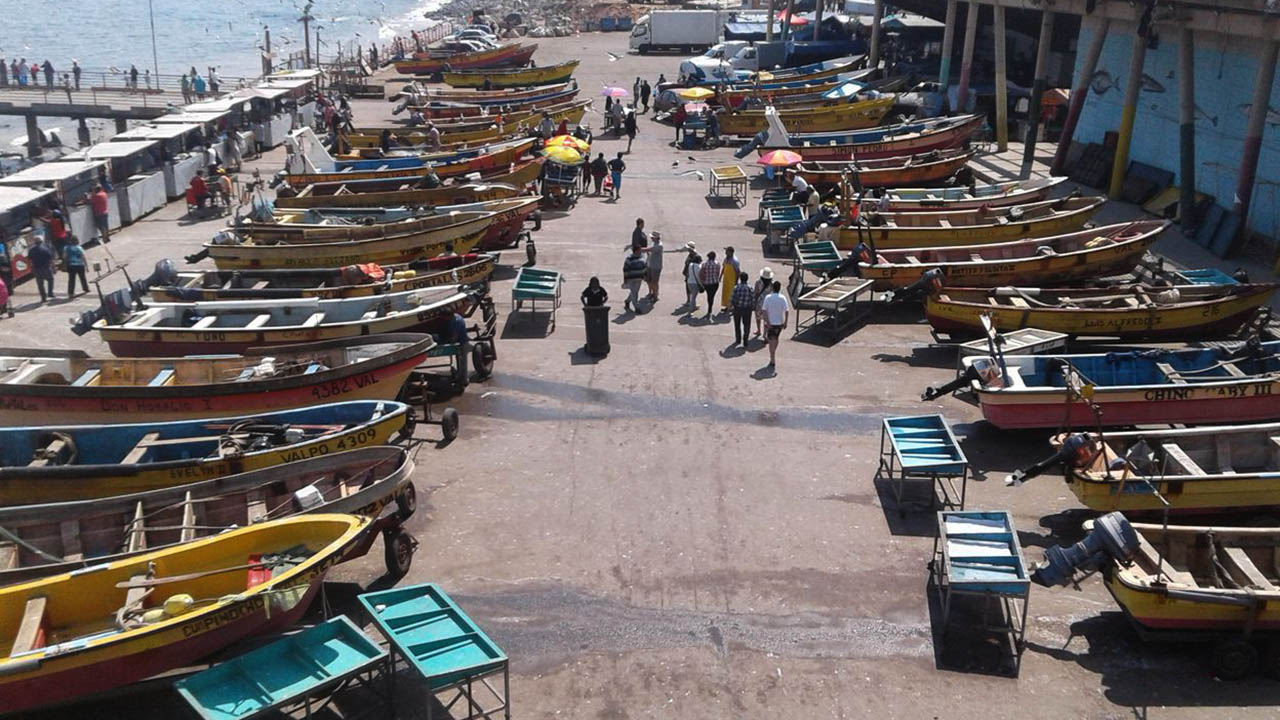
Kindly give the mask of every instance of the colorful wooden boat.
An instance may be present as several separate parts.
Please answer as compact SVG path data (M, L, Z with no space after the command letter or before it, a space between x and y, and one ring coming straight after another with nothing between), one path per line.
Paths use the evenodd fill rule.
M846 56L790 68L757 71L738 81L725 83L723 79L714 77L703 80L698 84L710 86L724 85L729 88L751 87L758 84L773 85L801 81L812 81L835 77L844 73L853 72L863 63L864 58L860 56Z
M54 503L107 497L160 489L259 469L356 448L387 443L407 425L409 406L393 401L349 401L248 416L206 418L198 420L120 424L64 425L0 428L0 506Z
M737 108L749 99L759 99L771 104L776 101L799 95L822 94L840 87L849 82L859 82L875 73L875 68L857 71L843 72L833 75L814 78L810 77L799 78L791 81L743 85L739 84L723 88L717 88L716 103L729 108Z
M459 286L448 285L374 296L326 300L307 298L161 304L157 302L114 323L105 318L92 325L114 354L123 357L152 357L214 352L241 353L252 347L265 347L363 336L381 333L440 332L456 312L468 316L479 303L481 292Z
M826 106L789 110L774 110L788 127L798 132L849 130L872 127L879 123L895 104L894 96L850 103L836 103ZM766 110L719 111L720 132L724 135L750 136L768 128Z
M538 110L570 102L580 93L576 87L547 93L541 96L517 100L497 105L435 100L417 105L408 105L407 109L416 110L428 119L460 120L494 114L494 107L500 107L509 112L516 112L528 110Z
M61 704L184 666L247 637L288 627L304 614L329 569L370 541L370 519L356 516L323 514L288 519L242 528L102 566L89 572L67 573L0 589L0 635L9 651L0 661L0 707L11 713Z
M517 159L530 150L526 138L519 138L490 145L481 145L463 149L423 152L413 149L372 158L357 158L350 156L335 158L309 127L304 127L290 133L285 140L286 149L285 168L275 176L277 182L290 176L308 173L328 173L350 171L423 169L426 165L439 166L452 165L472 161L471 169L476 170L503 165Z
M434 57L429 54L418 53L414 59L397 61L393 64L398 73L417 75L435 75L447 70L486 68L515 67L526 65L537 49L537 44L516 44L472 52L455 53L440 57Z
M378 148L365 148L360 150L360 157L402 161L408 159L418 160L419 173L429 164L440 178L455 177L509 166L534 150L538 139L525 137L486 145L482 144L461 150L451 150L421 153L417 149L393 150L389 153L384 153ZM340 166L347 162L340 157L337 161ZM401 164L401 168L412 167ZM289 176L291 186L293 179ZM343 180L354 182L348 178Z
M765 118L769 125L766 139L756 147L760 153L782 146L798 154L806 161L846 161L856 158L860 160L917 154L937 149L960 147L982 128L985 121L981 115L966 115L926 120L866 129L851 133L829 133L797 134L788 130L773 110L765 109Z
M1260 425L1205 426L1171 430L1108 432L1101 438L1095 433L1059 434L1051 441L1061 454L1066 454L1064 475L1068 486L1083 505L1098 512L1121 511L1125 512L1163 513L1164 505L1156 496L1157 493L1169 502L1171 512L1202 513L1270 509L1280 505L1280 422ZM1064 442L1069 452L1061 453Z
M982 318L988 316L997 331L1007 332L1029 327L1065 333L1074 336L1103 336L1134 340L1195 340L1226 336L1236 331L1270 300L1279 285L1273 284L1190 285L1171 287L1153 287L1141 284L1102 288L1047 289L1028 287L966 288L945 287L926 301L926 318L936 332L959 336L984 334Z
M253 524L306 514L335 513L379 517L386 508L398 506L403 520L413 513L417 502L411 476L415 465L403 448L378 445L307 459L276 467L142 493L61 503L0 508L0 525L9 535L8 541L0 544L0 586L113 562Z
M526 193L526 186L535 181L540 173L542 159L538 158L521 166L513 173L502 173L480 183L454 185L448 184L434 189L409 189L381 192L352 193L313 196L306 192L292 197L278 197L275 204L278 209L333 208L380 208L402 206L436 206L466 204L517 197ZM511 184L512 179L520 184Z
M92 357L80 350L7 350L0 358L0 426L108 423L130 418L171 421L278 411L302 407L319 401L396 400L412 369L423 362L435 342L427 335L401 334L354 338L265 349L251 349L243 355L129 359Z
M1020 205L937 212L875 212L862 216L869 227L842 227L837 245L848 250L869 236L876 250L914 247L928 247L944 245L987 244L1030 238L1054 236L1082 228L1107 201L1102 197L1067 197Z
M839 185L847 172L851 178L855 176L862 187L893 187L903 185L916 185L941 183L959 172L974 156L974 152L957 149L937 150L913 156L878 158L854 162L844 161L812 161L799 164L795 171L813 186L828 187Z
M1059 285L1132 269L1169 223L1165 221L1138 221L1107 226L1046 238L1034 238L1001 243L877 251L876 264L858 263L862 277L873 280L877 289L901 288L919 281L926 271L936 268L941 270L947 282L960 286L991 287L1016 283Z
M451 89L428 86L415 81L406 85L398 92L391 95L388 100L392 102L409 100L412 105L416 101L427 102L437 100L476 104L503 105L514 101L545 96L548 93L571 89L572 85L567 82L560 85L487 90L477 89Z
M1064 176L1017 181L1011 181L967 187L928 188L890 187L884 189L882 194L887 196L888 210L895 211L933 212L1015 205L1035 202L1045 199L1050 190L1068 179ZM880 204L880 198L865 199L862 207L863 211L876 211Z
M455 253L468 253L476 246L497 216L491 212L452 212L446 215L435 215L413 221L411 228L397 233L394 226L383 226L384 235L347 240L335 238L303 239L285 242L279 237L249 238L223 233L204 245L203 251L220 270L260 268L335 268L354 264L375 263L388 265L433 257L442 253L449 245Z
M470 88L483 89L487 82L494 89L552 85L566 83L579 65L579 60L572 60L554 65L506 69L485 69L444 71L441 75L443 83L455 88Z
M1235 423L1280 420L1280 341L1262 343L1255 351L1230 352L1212 349L1171 350L1155 349L1115 353L1048 356L1004 356L1004 371L996 360L983 356L964 358L961 362L978 376L969 381L980 403L984 418L1001 429L1118 426L1178 423ZM1092 387L1089 403L1079 396L1084 386Z
M542 113L546 112L557 126L562 120L574 126L580 123L591 100L579 100L543 108L505 113L497 113L454 123L433 123L440 134L441 147L445 150L458 149L465 145L472 145L482 142L493 142L523 134L541 122ZM356 128L356 132L347 134L347 141L355 148L378 147L383 129L391 131L400 146L424 146L428 141L428 129L424 126L373 126Z
M1184 634L1199 631L1235 634L1219 640L1249 645L1241 639L1246 631L1262 632L1280 629L1280 572L1274 559L1280 550L1280 527L1252 527L1191 526L1131 523L1141 541L1137 552L1130 561L1111 559L1104 567L1105 586L1142 635L1150 638L1172 630ZM1217 650L1212 660L1220 673L1236 663L1227 663ZM1249 661L1236 668L1247 675L1253 663Z
M345 179L327 182L313 182L301 188L283 187L277 191L278 197L287 198L296 191L296 196L321 197L337 195L375 193L426 188L425 169L419 168L416 177L390 173L378 178L360 179ZM464 182L464 178L484 182L501 182L517 185L527 184L537 179L541 172L541 157L520 162L482 169L447 168L448 176L437 175L443 181Z
M198 271L178 273L172 284L150 286L148 291L153 301L167 303L238 300L258 298L294 298L311 297L330 299L386 294L442 285L467 285L487 282L497 259L496 255L470 253L462 255L444 256L381 267L382 278L373 277L370 267L357 266L320 270L270 270Z

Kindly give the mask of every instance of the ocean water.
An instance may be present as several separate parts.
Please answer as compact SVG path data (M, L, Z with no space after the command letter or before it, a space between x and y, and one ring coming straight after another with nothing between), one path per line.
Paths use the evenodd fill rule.
M201 74L214 65L225 83L233 86L240 77L253 78L261 73L261 48L264 25L271 29L272 48L278 58L303 48L300 18L306 0L209 0L193 2L174 0L150 0L154 11L156 64L153 59L148 0L60 0L35 4L13 0L0 0L0 17L4 18L0 41L0 55L8 64L15 56L37 64L49 58L58 74L69 70L74 58L88 75L103 71L127 71L131 65L163 75L180 75L195 66ZM355 42L366 48L371 42L386 43L396 36L434 24L426 16L443 5L445 0L317 0L311 5L313 53L316 30L319 26L321 59L336 55L340 41L344 52ZM22 118L0 116L0 151L13 151L12 140L25 135ZM64 118L46 118L41 120L42 129L62 128L64 140L74 143L74 123ZM108 131L106 121L89 122L95 141Z

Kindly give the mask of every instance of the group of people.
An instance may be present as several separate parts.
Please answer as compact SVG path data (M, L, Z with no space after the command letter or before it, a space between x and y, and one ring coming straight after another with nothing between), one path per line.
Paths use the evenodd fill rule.
M207 69L207 79L199 74L193 65L188 73L184 73L180 79L180 88L185 104L204 100L207 94L213 97L218 97L221 81L214 66ZM138 75L136 67L131 67L129 74L129 83L133 90L138 89L137 80ZM151 89L149 69L146 73L146 88Z
M214 170L212 179L206 179L204 170L197 170L196 175L191 179L187 192L187 201L189 208L202 209L207 206L216 207L219 203L226 208L230 208L233 191L233 184L230 176L224 167L218 167Z
M7 87L11 85L21 88L41 86L39 77L42 72L45 79L44 86L49 89L53 88L56 74L53 64L47 59L41 64L34 63L28 64L25 58L13 58L7 65L4 58L0 58L0 87ZM79 90L79 80L81 71L77 63L73 61L76 89Z
M607 129L612 129L616 138L625 133L628 138L627 152L630 152L632 144L638 132L637 117L637 112L634 104L628 105L624 104L621 99L615 100L611 97L606 96L604 113L607 124Z
M647 284L649 293L642 300L652 305L659 300L664 253L685 252L685 260L681 276L686 288L686 316L691 316L698 308L698 298L705 293L707 304L705 319L713 323L718 299L720 315L731 315L736 339L732 345L747 348L751 336L751 318L755 318L755 337L763 336L769 349L771 370L776 368L776 353L782 331L789 325L790 304L771 268L763 268L757 281L752 284L748 273L744 271L733 247L724 248L724 261L720 261L715 250L707 252L705 258L698 253L693 241L676 250L666 250L659 232L646 233L644 220L638 217L622 269L622 287L629 292L623 303L625 312L642 315L640 291L642 283ZM602 304L608 296L595 277L583 294L583 304Z

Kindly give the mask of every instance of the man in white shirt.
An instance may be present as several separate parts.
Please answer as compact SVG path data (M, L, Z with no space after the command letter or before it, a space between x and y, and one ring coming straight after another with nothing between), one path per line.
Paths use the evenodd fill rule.
M792 174L791 186L793 190L792 201L796 203L803 203L807 201L810 187L809 183L798 173L793 170L789 170Z
M788 322L790 307L787 298L781 294L781 285L780 281L773 281L772 292L766 296L762 301L761 309L764 315L766 334L770 355L769 369L774 369L776 361L776 352L782 330L786 328Z

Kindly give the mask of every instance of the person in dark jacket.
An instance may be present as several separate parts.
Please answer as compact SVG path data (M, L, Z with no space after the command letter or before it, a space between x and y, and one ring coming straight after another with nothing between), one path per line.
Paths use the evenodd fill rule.
M594 187L594 195L598 196L601 194L603 182L608 172L607 162L601 151L595 159L591 161L589 168Z
M28 249L27 256L31 263L37 287L43 303L54 298L54 252L49 244L45 243L43 237L35 235L35 244Z
M623 282L622 287L628 290L628 297L624 302L624 308L633 313L640 314L640 310L638 306L639 291L642 283L647 277L647 263L639 246L633 246L623 265Z

